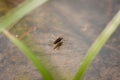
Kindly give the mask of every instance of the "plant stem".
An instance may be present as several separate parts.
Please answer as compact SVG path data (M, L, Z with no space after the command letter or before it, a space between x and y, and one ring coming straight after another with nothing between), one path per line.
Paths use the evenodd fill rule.
M118 27L120 23L120 10L116 15L107 26L103 31L98 37L91 47L90 48L87 53L80 67L73 80L82 80L84 75L92 62L95 58L96 56L105 44L113 33L114 31L115 33L115 31Z
M22 42L9 33L9 32L5 30L3 31L6 36L20 49L27 57L30 61L31 59L31 61L35 66L38 70L40 72L38 73L42 73L41 74L45 80L53 80L53 78L50 73L40 61L29 48L25 46Z
M17 20L19 20L28 13L37 7L41 5L47 1L48 0L27 0L24 2L16 8L7 13L6 15L0 18L0 32L6 28L7 27L9 27L17 22L19 21Z

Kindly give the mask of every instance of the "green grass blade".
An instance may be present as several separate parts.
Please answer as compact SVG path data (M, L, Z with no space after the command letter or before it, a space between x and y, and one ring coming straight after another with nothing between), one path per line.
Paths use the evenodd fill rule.
M40 61L39 59L38 61L38 59L30 49L26 47L23 43L13 36L7 31L4 30L4 34L18 47L27 57L28 59L32 61L32 62L36 67L38 70L40 74L41 72L41 74L45 80L53 80L53 79L50 73Z
M88 51L84 59L82 64L81 64L80 68L76 74L73 80L82 80L85 73L94 59L98 53L108 40L113 33L118 27L120 23L120 10L117 14L107 26L102 33L101 33L93 44Z
M25 2L20 5L16 8L9 12L7 13L9 14L7 14L1 18L0 19L0 32L6 28L7 27L8 27L13 24L19 20L28 13L32 10L39 6L40 5L41 5L47 1L48 0L26 0Z

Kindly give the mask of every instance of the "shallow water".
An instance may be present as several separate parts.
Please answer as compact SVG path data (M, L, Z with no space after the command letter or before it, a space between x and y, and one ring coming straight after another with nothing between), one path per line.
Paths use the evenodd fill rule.
M54 74L55 78L55 80L64 80L62 79L72 80L73 77L77 71L87 51L90 46L112 18L120 8L120 1L118 0L68 0L52 0L45 4L41 7L39 7L30 13L16 24L10 31L13 35L17 35L19 39L21 39L42 61L50 70ZM18 79L22 77L26 80L41 80L41 78L34 67L33 66L19 50L3 35L0 39L0 66L0 80L20 80ZM119 61L120 55L120 37L119 32L120 34L120 28L118 28L116 32L115 32L96 58L89 69L86 75L85 76L84 80L119 80L120 76L120 59ZM59 50L55 50L53 49L54 45L52 44L55 39L59 37L60 36L64 37L63 38L64 44L61 46ZM40 54L40 48L44 53L45 54ZM15 1L14 4L16 3ZM57 78L60 77L59 79Z

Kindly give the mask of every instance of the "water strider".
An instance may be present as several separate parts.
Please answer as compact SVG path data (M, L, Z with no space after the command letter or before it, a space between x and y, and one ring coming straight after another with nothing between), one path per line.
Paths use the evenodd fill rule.
M55 45L54 49L59 49L61 45L62 47L63 44L63 40L62 42L63 38L64 37L59 37L54 41L53 45L54 43Z

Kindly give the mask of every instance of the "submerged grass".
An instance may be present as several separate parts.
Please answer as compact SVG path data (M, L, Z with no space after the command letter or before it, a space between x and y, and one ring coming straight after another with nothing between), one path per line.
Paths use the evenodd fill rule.
M108 40L113 33L118 27L120 23L120 10L117 14L111 21L103 31L98 37L91 47L90 48L87 53L78 71L74 78L74 80L83 80L83 77L85 73L94 59L98 53L102 48Z
M47 1L48 0L26 0L23 4L19 5L19 6L8 13L4 16L0 18L0 32L1 32L3 31L6 36L21 50L29 59L30 60L32 61L35 66L38 70L41 75L42 75L45 80L53 80L53 79L50 73L49 72L42 63L41 63L30 49L25 46L27 45L25 45L19 40L13 36L8 32L5 30L8 26L9 27L14 24L24 16L31 11L40 5L41 5Z
M19 40L9 33L9 32L5 30L3 31L4 33L15 45L26 55L28 59L32 61L32 62L38 70L40 72L38 73L42 73L41 74L45 80L53 80L53 79L50 73L40 61L28 47L25 46L27 45L25 45Z
M7 13L6 15L0 18L0 32L5 29L5 28L10 26L14 24L24 16L31 11L37 7L41 5L47 1L48 0L27 0L24 2L16 8Z

